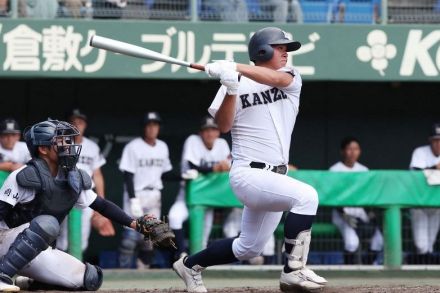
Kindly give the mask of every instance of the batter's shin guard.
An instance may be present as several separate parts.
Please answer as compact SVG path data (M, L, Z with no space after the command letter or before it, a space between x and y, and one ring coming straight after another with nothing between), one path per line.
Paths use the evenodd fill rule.
M7 253L0 259L0 272L9 276L12 277L26 265L31 261L42 251L48 248L48 247L55 240L59 233L60 228L57 220L51 216L43 215L45 216L39 216L32 220L29 227L22 231L11 245Z
M298 270L304 268L307 262L311 239L311 229L300 232L295 239L291 239L285 238L285 244L291 244L292 248L290 252L286 250L287 260L287 266L292 270Z

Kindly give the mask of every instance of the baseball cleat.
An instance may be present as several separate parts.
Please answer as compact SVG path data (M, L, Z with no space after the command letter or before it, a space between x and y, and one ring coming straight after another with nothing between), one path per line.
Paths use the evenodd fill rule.
M302 270L296 270L289 273L282 272L280 280L280 290L283 292L312 292L316 290L320 289L324 287L324 285L316 283L310 280L307 276L303 274Z
M12 279L7 275L0 273L0 292L16 292L20 291L20 288L14 285Z
M325 285L327 282L328 281L324 278L318 275L313 271L312 270L305 267L300 270L303 275L307 277L307 279L313 282L318 284Z
M15 285L19 287L22 290L28 290L30 286L33 281L33 279L23 276L17 276L15 279Z
M176 261L173 265L173 269L184 282L186 286L187 292L198 292L200 293L207 292L207 290L203 283L201 273L205 269L197 264L191 268L187 268L184 264L184 260L185 261L187 257L185 256Z

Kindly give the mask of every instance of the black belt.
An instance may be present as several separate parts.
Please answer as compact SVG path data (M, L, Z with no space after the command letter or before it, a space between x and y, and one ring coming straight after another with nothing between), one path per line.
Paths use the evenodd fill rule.
M145 187L141 190L147 190L151 191L156 189L156 188L148 186L146 187Z
M285 175L287 172L287 165L272 166L264 163L262 162L254 162L254 161L249 164L251 168L265 169L268 170L272 171L272 172Z

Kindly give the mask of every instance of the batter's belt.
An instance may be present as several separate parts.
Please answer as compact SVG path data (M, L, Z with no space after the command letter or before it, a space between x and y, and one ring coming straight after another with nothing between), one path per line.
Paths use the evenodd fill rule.
M260 169L269 170L275 173L281 174L284 175L286 174L288 169L287 165L284 165L274 166L261 162L257 162L253 161L248 165L252 168L256 168Z

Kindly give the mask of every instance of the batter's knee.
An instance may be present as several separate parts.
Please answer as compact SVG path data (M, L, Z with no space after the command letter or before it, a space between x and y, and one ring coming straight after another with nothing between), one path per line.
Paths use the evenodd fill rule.
M308 184L304 191L305 193L303 198L304 200L301 205L302 207L302 212L298 212L301 214L316 215L319 203L319 198L316 189L309 185Z

